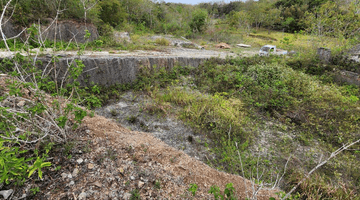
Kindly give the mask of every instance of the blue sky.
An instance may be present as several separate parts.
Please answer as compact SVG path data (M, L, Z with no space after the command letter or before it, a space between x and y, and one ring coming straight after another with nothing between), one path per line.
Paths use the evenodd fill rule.
M167 2L180 3L191 4L195 4L207 2L214 2L214 0L165 0L163 1ZM227 3L231 1L229 0L223 0ZM215 1L219 1L217 0L215 0Z

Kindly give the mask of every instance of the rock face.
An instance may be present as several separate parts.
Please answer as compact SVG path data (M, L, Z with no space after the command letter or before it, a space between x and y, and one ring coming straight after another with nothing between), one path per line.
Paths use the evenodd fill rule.
M8 20L6 19L2 21L4 22L2 23L4 23L2 28L3 30L3 32L6 38L11 38L16 36L21 33L21 31L24 29L20 27L15 25L10 21L12 20ZM1 40L4 38L0 37L0 41ZM20 35L23 36L24 36L24 34Z
M66 42L70 41L74 42L83 43L87 40L84 37L86 33L85 30L88 30L90 34L89 41L96 40L99 36L96 26L92 24L88 23L87 24L69 20L64 21L58 21L58 24L54 23L50 26L41 26L42 33L41 36L42 40L48 39L49 40L53 40L56 38L57 41L66 41ZM5 24L3 26L3 31L6 38L10 38L19 35L24 28L15 25L9 20L4 20ZM26 32L24 32L20 35L24 40L26 37ZM50 23L52 22L47 22Z
M56 40L66 41L66 42L70 41L82 43L86 42L86 39L84 37L86 33L85 30L88 30L91 35L90 34L89 41L91 41L96 40L99 36L96 26L92 24L88 23L82 23L74 21L68 20L64 21L59 21L56 27L55 23L50 26L51 27L43 26L42 29L43 30L42 37L43 39L54 40L56 37Z
M360 74L344 70L341 71L335 75L335 80L339 82L345 82L349 84L353 84L359 86L360 86Z
M92 82L99 85L108 86L116 84L121 84L130 83L136 80L137 75L139 72L140 68L152 68L157 65L157 69L162 68L170 69L177 65L184 66L191 66L196 67L209 58L174 57L176 56L162 57L117 57L113 56L105 57L93 57L84 56L80 58L85 66L82 75L80 75L78 80L83 86L88 85ZM58 76L58 80L65 76L63 75L70 73L66 72L70 65L76 63L74 62L75 56L70 58L60 58L56 65ZM38 66L39 68L49 70L51 67L51 63L47 68L46 66L51 62L51 58L40 58L41 62Z

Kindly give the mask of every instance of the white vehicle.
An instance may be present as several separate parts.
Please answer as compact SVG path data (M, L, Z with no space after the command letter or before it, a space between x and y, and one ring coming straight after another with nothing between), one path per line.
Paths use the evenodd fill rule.
M259 55L262 56L269 56L270 54L279 55L287 55L288 53L288 51L280 49L277 49L275 45L266 45L262 47L261 48L259 52Z

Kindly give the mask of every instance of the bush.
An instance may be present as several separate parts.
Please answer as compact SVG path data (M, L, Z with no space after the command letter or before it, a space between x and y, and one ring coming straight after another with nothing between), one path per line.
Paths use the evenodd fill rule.
M190 27L193 32L197 32L202 33L206 28L206 22L208 15L207 11L202 9L198 9L193 12L193 16L189 25L190 25Z
M169 40L168 40L164 38L157 38L155 41L156 44L163 46L169 46L170 43Z

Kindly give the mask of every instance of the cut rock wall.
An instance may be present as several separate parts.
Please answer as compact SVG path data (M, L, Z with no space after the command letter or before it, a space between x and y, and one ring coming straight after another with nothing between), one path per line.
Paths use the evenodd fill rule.
M209 58L199 58L181 57L171 56L169 57L97 57L93 58L89 57L80 57L85 67L78 80L82 86L88 86L92 83L98 84L104 86L109 86L119 84L131 83L136 80L140 67L146 67L148 68L153 67L170 69L177 65L182 66L189 66L196 67ZM68 74L67 70L70 65L75 63L73 58L63 58L59 58L55 64L57 73L57 80L61 80L65 74ZM40 68L47 71L52 68L51 58L39 58L42 62L37 66Z
M44 42L46 39L50 40L63 41L67 42L72 41L72 42L83 43L87 41L84 37L86 33L85 30L89 30L90 36L88 39L89 42L96 40L99 36L96 26L90 23L86 24L82 22L78 22L70 20L65 20L63 21L58 21L57 23L49 24L48 26L42 25L41 26L42 33L39 35ZM3 31L6 38L10 38L18 36L25 41L27 37L26 32L21 32L26 28L13 24L11 20L4 20L5 24L3 26Z

